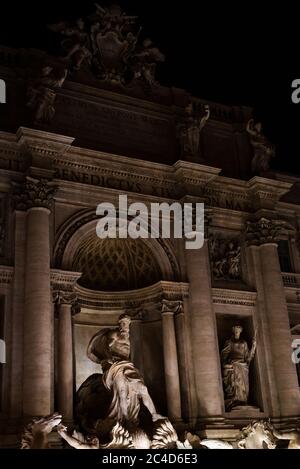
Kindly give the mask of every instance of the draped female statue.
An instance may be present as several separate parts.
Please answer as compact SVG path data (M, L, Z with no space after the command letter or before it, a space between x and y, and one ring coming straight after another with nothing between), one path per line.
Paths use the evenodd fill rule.
M247 405L249 396L249 366L255 354L256 348L256 331L254 336L251 349L249 350L247 342L240 337L243 330L242 326L236 324L232 329L232 337L226 341L221 353L221 360L226 410L230 410L234 407L240 405Z

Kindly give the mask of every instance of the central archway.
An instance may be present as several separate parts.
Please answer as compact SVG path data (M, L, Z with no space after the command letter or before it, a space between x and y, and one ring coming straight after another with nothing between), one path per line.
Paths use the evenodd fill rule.
M101 239L97 237L96 233L90 233L79 245L73 259L72 270L83 273L78 282L82 286L90 290L113 291L122 291L133 290L149 286L163 279L161 270L152 249L142 239Z
M98 238L96 230L98 218L90 212L81 212L71 217L63 224L57 237L53 256L56 267L66 271L78 273L77 282L74 286L74 292L82 311L73 318L74 374L74 383L76 390L92 373L99 373L99 366L88 359L86 351L90 338L97 332L103 328L116 326L119 316L125 312L132 317L131 332L131 358L143 376L151 396L158 407L159 413L166 415L167 409L164 349L162 322L162 299L181 301L188 285L180 283L181 277L175 245L170 239L152 238L144 228L143 237L137 239L127 238Z

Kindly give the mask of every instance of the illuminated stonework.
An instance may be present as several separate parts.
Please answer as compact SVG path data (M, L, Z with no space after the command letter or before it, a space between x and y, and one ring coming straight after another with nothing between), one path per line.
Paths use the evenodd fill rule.
M125 239L99 239L95 233L91 235L80 244L74 257L73 266L74 271L82 272L82 276L79 280L79 284L86 288L93 290L114 291L131 290L148 286L153 284L162 279L160 269L153 254L145 242L141 240Z
M155 73L160 51L143 37L143 29L127 58L118 54L118 41L126 45L134 38L122 28L133 19L121 14L119 9L100 8L95 16L103 20L100 26L93 20L61 29L62 36L74 26L74 45L63 58L35 50L0 48L0 75L7 77L8 99L0 119L0 339L6 342L6 364L0 364L0 446L17 446L25 417L48 416L58 411L65 423L73 422L76 392L87 379L101 386L102 365L88 357L87 348L91 338L105 329L115 329L120 318L130 316L130 364L138 370L159 415L167 417L166 433L188 428L192 439L187 445L207 439L234 440L241 437L240 446L251 447L253 429L261 444L270 422L278 428L293 429L300 414L300 367L292 361L292 340L299 339L300 309L300 275L299 234L300 206L299 179L270 170L270 148L258 125L251 121L252 111L249 107L224 105L193 97L188 91L158 85ZM101 240L96 236L97 206L103 202L115 205L120 195L126 195L130 203L205 203L205 243L201 249L185 250L185 239L163 238ZM226 388L237 387L231 375L236 367L224 359L224 347L237 343L231 338L233 325L242 325L244 348L254 342L253 353L243 355L247 391L225 408ZM93 414L99 421L103 409L102 394L96 392ZM91 51L83 45L85 33L94 43ZM117 421L113 432L117 438L122 429ZM232 346L229 359L240 360ZM107 62L110 51L117 62ZM62 439L57 435L56 446L62 445ZM90 51L91 64L86 55Z

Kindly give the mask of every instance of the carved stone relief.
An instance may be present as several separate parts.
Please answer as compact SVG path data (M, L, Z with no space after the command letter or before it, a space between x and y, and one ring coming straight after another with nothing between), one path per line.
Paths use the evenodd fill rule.
M239 240L234 238L224 238L220 235L211 234L209 237L209 244L211 264L212 274L215 279L232 280L241 280L241 248Z

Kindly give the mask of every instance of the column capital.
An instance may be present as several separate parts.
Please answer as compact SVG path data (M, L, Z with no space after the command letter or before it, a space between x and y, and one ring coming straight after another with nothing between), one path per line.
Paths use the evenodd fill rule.
M162 314L172 314L172 315L181 313L182 311L183 313L183 302L180 300L172 301L164 299L162 301L162 308L161 310Z
M53 301L56 306L64 305L68 305L70 308L71 315L73 316L80 313L81 309L76 293L72 292L59 290L60 291L53 291L52 293L53 297ZM56 308L59 310L59 314L61 314L61 308Z
M53 269L51 272L51 282L52 294L53 302L57 305L67 304L71 306L71 312L73 315L80 313L80 307L77 295L75 291L75 286L78 279L82 274L78 272L64 271Z
M285 221L279 220L273 220L262 217L258 219L250 220L246 221L245 228L245 240L247 246L260 246L266 244L277 244L281 236L287 233L289 226Z
M39 207L46 208L50 210L52 205L54 196L57 190L53 182L46 179L37 179L27 176L26 176L25 180L19 183L13 182L13 191L12 198L14 205L14 209L24 211L34 207Z
M138 308L133 311L128 311L128 313L131 317L131 321L134 322L142 321L147 317L148 313L145 309L141 308Z

